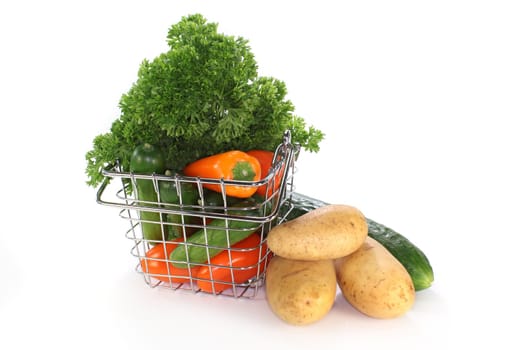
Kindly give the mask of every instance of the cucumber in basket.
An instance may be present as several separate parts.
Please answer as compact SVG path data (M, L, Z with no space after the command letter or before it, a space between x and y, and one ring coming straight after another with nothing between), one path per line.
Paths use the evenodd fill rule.
M420 249L401 234L379 223L367 218L368 230L368 235L380 243L403 265L410 275L416 291L422 290L430 287L434 279L433 269L427 257ZM291 206L284 220L289 221L301 216L317 208L327 205L329 203L294 192L291 198Z
M153 245L164 238L162 226L160 225L161 219L159 212L148 211L143 207L158 207L153 203L158 202L157 194L153 180L149 179L136 179L136 186L137 198L141 203L142 208L139 212L141 223L141 227L144 239ZM139 174L149 175L163 173L164 171L164 157L160 150L155 146L148 143L137 146L133 151L130 162L130 171Z
M173 266L180 268L184 268L191 264L200 264L204 263L230 247L246 238L261 228L261 223L249 220L249 216L260 217L262 209L257 206L254 198L248 198L232 205L229 214L236 215L241 219L214 219L203 228L188 237L185 242L181 242L171 253L169 257ZM247 220L242 219L243 215Z

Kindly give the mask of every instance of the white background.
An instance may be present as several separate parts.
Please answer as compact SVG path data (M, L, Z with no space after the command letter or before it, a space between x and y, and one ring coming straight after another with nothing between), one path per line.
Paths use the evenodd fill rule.
M0 336L1 348L154 349L196 346L200 349L213 348L362 348L438 349L487 346L505 349L523 348L523 254L525 179L524 163L525 61L525 11L521 1L322 1L300 2L272 1L147 1L13 1L0 4L0 132L2 224L0 228ZM95 190L86 185L84 156L95 136L106 131L119 113L118 101L134 82L140 62L166 51L166 31L184 15L198 12L219 25L220 32L248 38L262 74L284 80L297 114L327 134L318 154L301 153L296 179L297 191L329 201L358 206L365 215L399 231L423 249L433 265L436 281L430 289L420 292L411 312L395 320L375 320L357 313L339 295L332 311L320 322L303 328L287 325L272 314L265 300L234 300L150 289L133 270L134 262L124 235L126 225L114 209L95 204Z

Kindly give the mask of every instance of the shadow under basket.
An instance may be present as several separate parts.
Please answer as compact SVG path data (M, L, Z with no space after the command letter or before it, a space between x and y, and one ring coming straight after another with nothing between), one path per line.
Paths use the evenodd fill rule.
M295 170L295 163L301 146L291 143L291 135L288 131L283 134L283 141L275 150L271 168L267 176L259 181L240 181L183 176L179 174L172 175L146 175L123 171L118 161L113 165L103 170L104 180L97 192L97 204L120 208L119 216L130 223L124 236L132 242L131 254L137 258L136 271L142 275L147 285L194 293L228 296L236 298L255 298L264 284L266 269L272 254L266 244L267 234L272 227L282 222L292 208L289 200L293 190L293 178ZM227 186L236 186L258 188L258 193L247 199L239 199L226 196ZM137 188L146 184L156 196L155 200L138 200ZM209 190L211 184L216 190Z

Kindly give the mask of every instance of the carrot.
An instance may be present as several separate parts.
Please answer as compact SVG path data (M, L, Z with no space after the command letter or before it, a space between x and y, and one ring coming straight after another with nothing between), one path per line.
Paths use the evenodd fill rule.
M269 151L265 150L257 150L251 150L246 153L258 159L261 166L261 179L265 179L269 174L273 164L274 152ZM280 168L278 172L273 179L269 179L268 185L264 185L259 187L256 192L260 195L266 198L272 195L275 191L279 189L284 169Z
M199 159L187 165L183 170L184 174L188 176L212 179L236 180L245 181L259 181L261 178L261 167L259 162L255 157L251 156L244 152L236 150L234 150ZM241 198L247 198L253 195L256 191L257 187L250 184L244 185L225 185L226 195ZM221 185L217 184L203 184L203 186L217 192L221 192Z
M246 281L260 273L264 267L268 249L265 242L261 244L261 238L259 234L255 233L243 240L232 246L231 251L225 250L210 260L209 265L201 266L197 272L196 276L198 281L197 284L203 291L210 293L218 293L228 289L232 288L234 283L241 283Z
M141 259L141 264L142 272L160 281L175 283L184 283L189 281L190 277L195 275L199 267L187 268L177 268L166 258L178 245L177 243L183 239L182 237L174 240L168 241L162 244L157 244L146 252L145 257Z

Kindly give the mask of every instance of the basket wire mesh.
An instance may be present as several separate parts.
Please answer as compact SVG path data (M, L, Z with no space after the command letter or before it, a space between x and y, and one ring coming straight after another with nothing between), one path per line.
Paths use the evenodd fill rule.
M272 166L267 176L259 181L245 181L191 177L176 174L172 176L156 174L146 175L123 171L118 161L103 171L104 180L97 192L97 204L120 208L119 216L130 223L125 235L132 243L131 254L138 259L135 270L142 275L146 284L153 288L160 287L176 290L234 297L254 298L264 283L266 268L272 254L266 245L266 236L270 229L282 221L290 208L288 201L293 191L293 180L295 164L300 148L298 144L292 144L290 131L283 134L283 141L275 150ZM264 187L264 195L252 201L244 202L242 206L230 203L231 198L226 195L227 186ZM157 196L157 201L139 200L137 194L137 180L151 180ZM169 183L177 192L179 202L162 202L159 185ZM183 186L191 186L197 189L198 199L195 203L185 204L183 200ZM162 239L153 239L145 237L143 229L147 225L158 225L162 233ZM204 253L205 261L195 262L192 258L192 251ZM183 251L183 260L173 260L171 254L177 248ZM108 188L116 185L114 179L120 179L111 198L106 200ZM207 190L207 184L220 185L220 191ZM195 243L190 238L197 233L204 239ZM154 213L154 220L146 218L142 213ZM216 244L217 237L226 244ZM233 238L242 236L247 237L239 241ZM172 217L181 218L175 221L167 219Z

